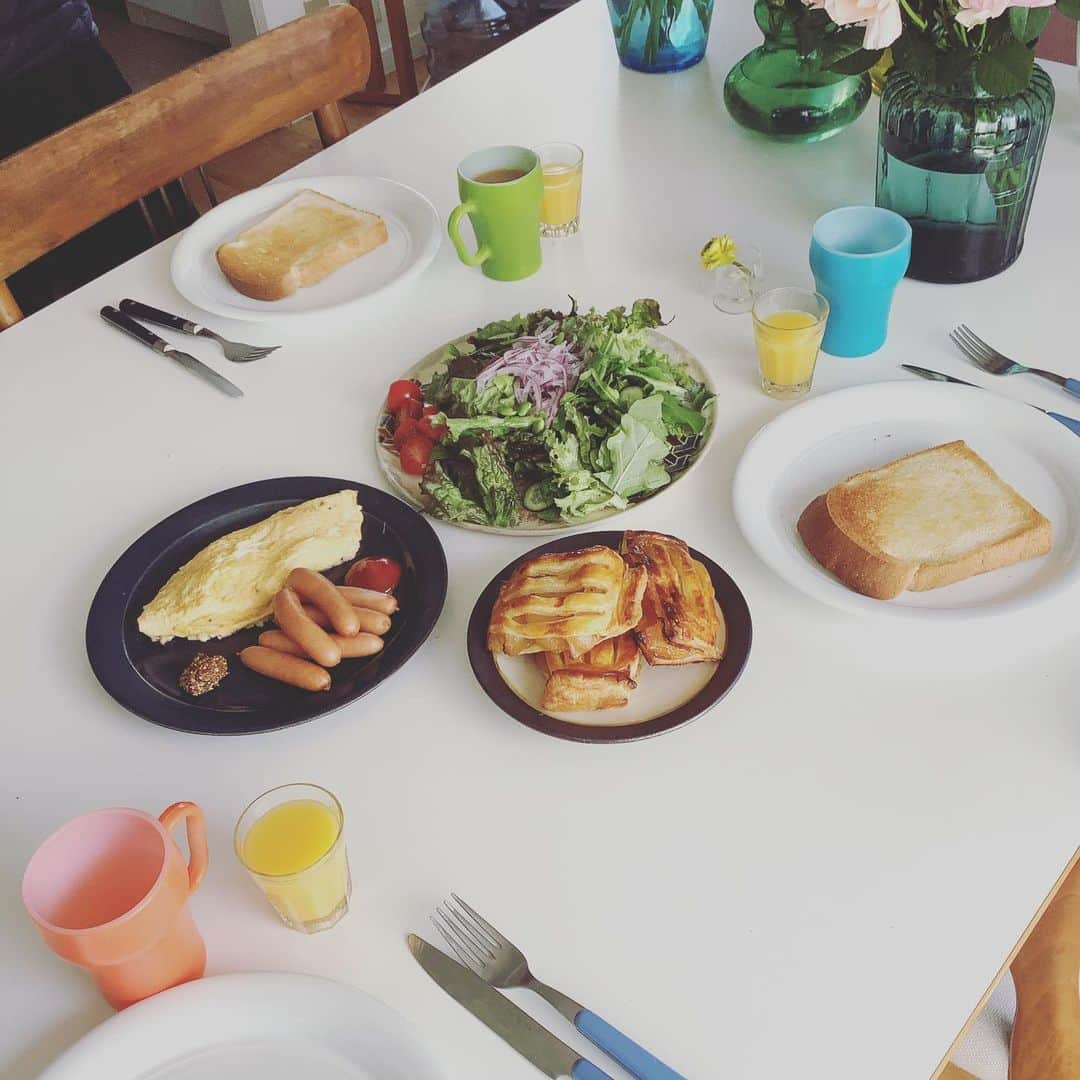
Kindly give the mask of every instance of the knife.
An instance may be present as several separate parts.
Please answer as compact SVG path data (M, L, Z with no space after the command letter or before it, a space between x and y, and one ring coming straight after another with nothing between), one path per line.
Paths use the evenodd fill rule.
M243 391L229 380L196 358L173 347L166 341L128 315L111 306L105 306L100 310L101 318L135 338L155 351L176 361L188 370L204 379L230 396L235 397L243 397Z
M613 1080L610 1076L594 1065L556 1037L506 997L478 976L418 936L410 933L406 942L414 957L432 979L446 992L549 1078L571 1077L575 1080Z
M900 364L903 369L929 380L946 382L981 389L988 389L977 384L971 383L956 377L914 365L906 364ZM1075 434L1080 435L1080 420L1063 415L1034 405L1030 406L1054 419L1065 426Z

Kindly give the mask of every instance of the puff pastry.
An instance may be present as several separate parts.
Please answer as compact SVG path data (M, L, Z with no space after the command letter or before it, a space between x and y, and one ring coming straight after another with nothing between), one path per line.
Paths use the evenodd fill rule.
M724 654L725 628L708 571L701 563L693 559L686 544L677 538L654 532L626 531L622 546L626 564L647 569L648 577L643 603L643 615L633 633L649 665L671 665L719 661Z
M582 656L576 659L567 653L544 652L537 655L537 664L548 676L540 707L549 711L580 711L613 708L628 704L631 690L636 688L636 677L640 667L641 655L631 634L627 632L596 645Z
M598 643L632 629L640 621L647 574L643 567L628 568L618 553L603 545L579 551L541 555L522 564L501 588L491 614L488 631L488 649L512 655L541 652L566 652L577 658Z

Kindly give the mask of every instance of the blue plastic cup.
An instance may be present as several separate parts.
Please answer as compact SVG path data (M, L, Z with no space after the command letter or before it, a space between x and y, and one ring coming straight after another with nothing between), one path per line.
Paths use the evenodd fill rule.
M809 257L817 289L830 303L830 312L822 345L823 351L836 356L859 357L873 353L883 345L887 336L889 314L895 289L907 269L910 257L912 231L909 222L893 211L874 206L849 206L835 209L821 216L813 226Z

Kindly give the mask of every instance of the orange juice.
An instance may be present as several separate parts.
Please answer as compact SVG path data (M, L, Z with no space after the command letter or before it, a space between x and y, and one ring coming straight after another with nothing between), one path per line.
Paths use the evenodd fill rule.
M292 927L310 932L333 925L347 909L350 880L342 829L343 822L335 801L331 804L319 798L300 797L277 802L257 815L237 841L237 852L242 862L284 921ZM298 794L305 789L297 785Z
M819 348L824 332L824 321L807 311L795 310L780 310L754 320L754 332L764 390L777 396L793 396L808 389L813 375Z
M541 208L541 220L544 225L560 228L564 228L576 222L579 214L581 192L582 174L580 165L551 164L543 166L543 177L544 187Z

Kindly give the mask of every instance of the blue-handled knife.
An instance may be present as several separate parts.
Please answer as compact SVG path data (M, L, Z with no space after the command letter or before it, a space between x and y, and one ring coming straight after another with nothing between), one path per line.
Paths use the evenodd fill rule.
M900 364L903 369L928 380L946 382L981 389L987 389L976 384L939 372L914 365L906 364ZM1080 435L1080 420L1063 415L1031 404L1031 407L1035 408L1054 419L1065 426L1075 434Z
M612 1080L609 1074L601 1070L560 1040L497 990L471 971L415 934L408 934L407 944L414 957L431 978L447 993L549 1078L570 1077L574 1080Z

